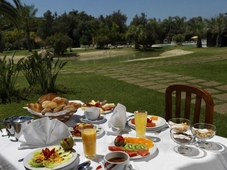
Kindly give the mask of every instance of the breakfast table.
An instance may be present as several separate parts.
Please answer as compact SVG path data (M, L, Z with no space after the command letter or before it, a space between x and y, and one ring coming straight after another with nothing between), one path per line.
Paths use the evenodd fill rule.
M212 141L213 145L211 149L207 150L198 148L194 145L189 145L192 149L192 153L188 155L183 155L175 152L173 149L177 144L171 139L170 134L170 129L165 127L162 131L157 132L153 131L146 131L146 138L150 139L154 142L155 148L150 155L143 158L133 159L131 161L135 170L159 169L162 170L203 170L201 169L210 170L227 170L227 138L215 135L210 141ZM0 170L21 170L25 169L23 161L19 161L36 149L18 149L20 142L24 139L22 135L17 142L9 140L14 137L3 137L1 134L0 139ZM108 152L108 146L112 145L116 135L111 134L110 128L108 125L108 121L110 120L112 113L102 114L104 120L95 124L104 129L103 133L97 137L97 156L91 160L91 165L89 169L96 170L102 160L104 155ZM78 155L78 161L72 169L77 169L76 165L87 160L84 155L83 150L82 139L74 139L75 142L74 149ZM67 126L72 127L81 121L84 115L84 110L78 109L76 113L65 123ZM125 128L121 133L121 135L131 136L135 137L135 130L127 125L129 124L127 122ZM132 113L126 112L126 116L130 119L129 117L133 115ZM2 134L6 134L5 129L2 129Z

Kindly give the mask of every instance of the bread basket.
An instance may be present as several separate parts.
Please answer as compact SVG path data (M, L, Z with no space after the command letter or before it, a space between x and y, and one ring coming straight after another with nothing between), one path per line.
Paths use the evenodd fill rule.
M46 115L44 115L42 114L34 111L27 107L22 107L32 114L37 118L49 117L51 119L57 119L65 123L65 122L69 120L73 114L77 112L77 110L75 111L71 111L65 110L55 113L48 112L44 114Z

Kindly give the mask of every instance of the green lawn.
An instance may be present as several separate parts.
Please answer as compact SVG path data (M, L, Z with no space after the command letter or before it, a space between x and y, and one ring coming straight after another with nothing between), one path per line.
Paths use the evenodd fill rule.
M193 54L163 59L140 61L125 63L119 62L119 58L124 58L124 56L116 57L110 60L104 59L90 62L88 61L69 61L57 78L57 86L59 90L59 95L71 99L79 99L83 101L98 100L103 100L107 99L109 102L120 103L124 104L127 108L127 111L132 112L135 110L142 109L148 110L149 114L153 114L161 116L164 116L165 111L164 94L157 91L152 90L112 78L103 75L102 72L92 72L92 70L97 70L110 67L117 68L123 72L125 67L133 73L135 67L143 66L145 72L154 71L160 71L173 73L200 78L210 81L216 81L224 83L227 83L226 75L227 67L227 60L219 60L215 61L211 58L226 56L227 48L206 48L198 49L194 47L165 47L154 52L158 54L164 51L174 49L181 49L195 52ZM34 93L31 91L27 96L27 100L22 101L19 103L13 103L2 105L0 105L0 120L13 115L31 115L21 107L25 106L28 103L36 102L40 94ZM215 113L214 122L218 129L217 134L222 136L227 137L226 127L227 128L226 120L227 122L227 116ZM20 75L17 82L17 88L22 88L28 86L23 76ZM149 53L153 55L154 51ZM78 74L77 71L81 71Z

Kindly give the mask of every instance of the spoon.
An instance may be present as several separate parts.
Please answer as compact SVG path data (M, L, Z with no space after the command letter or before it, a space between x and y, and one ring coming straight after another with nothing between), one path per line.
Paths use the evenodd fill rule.
M76 169L79 170L87 170L89 167L91 163L91 161L89 160L87 161L86 161L78 165Z

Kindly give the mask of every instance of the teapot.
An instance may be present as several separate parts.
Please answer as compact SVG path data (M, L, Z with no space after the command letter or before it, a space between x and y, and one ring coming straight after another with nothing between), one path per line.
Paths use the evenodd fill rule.
M4 119L2 124L6 125L5 126L5 130L6 128L7 133L6 135L2 135L2 136L15 137L15 140L11 139L13 141L18 141L18 140L20 137L22 133L22 131L33 119L33 117L27 116L14 116Z

